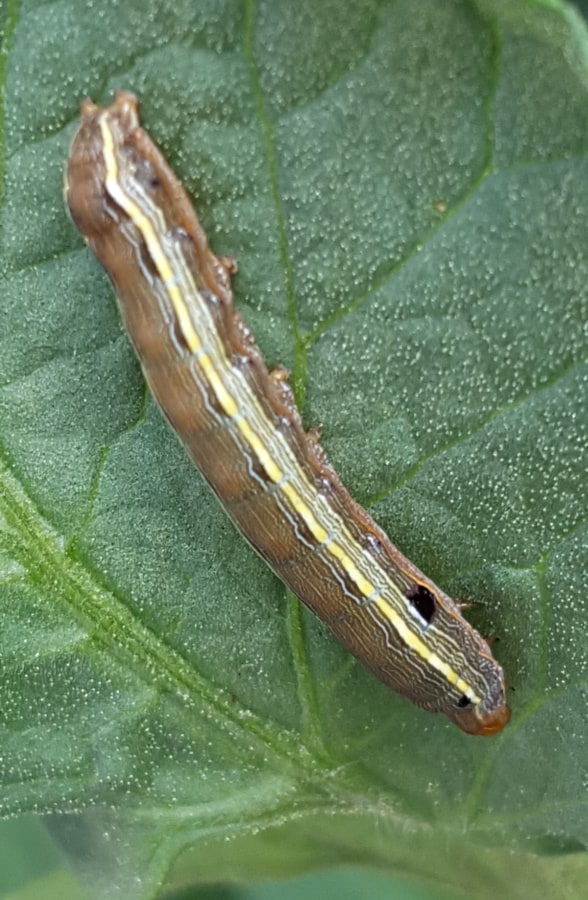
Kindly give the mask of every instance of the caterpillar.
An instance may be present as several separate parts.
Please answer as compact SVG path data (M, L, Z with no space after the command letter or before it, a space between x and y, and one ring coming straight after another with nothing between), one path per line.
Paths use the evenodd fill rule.
M153 396L237 528L299 599L325 622L337 639L386 685L424 709L443 714L468 734L489 735L499 732L509 720L503 672L486 642L463 617L459 606L402 554L363 508L354 501L331 466L314 430L305 433L285 369L268 370L250 331L233 304L231 278L237 267L232 259L214 255L187 194L154 142L140 124L138 99L131 93L119 90L112 105L101 108L86 99L81 106L82 123L73 140L66 170L65 193L71 217L113 283L125 326Z

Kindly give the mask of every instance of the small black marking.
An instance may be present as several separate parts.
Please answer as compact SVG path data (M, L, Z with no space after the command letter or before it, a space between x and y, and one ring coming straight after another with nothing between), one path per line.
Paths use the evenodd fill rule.
M185 335L177 318L174 316L172 324L173 333L176 344L186 355L193 355L193 351L191 350Z
M462 709L466 708L471 705L472 701L466 695L462 695L459 700L458 699L457 706Z
M147 191L154 192L158 190L161 186L161 182L153 164L149 160L135 157L134 163L135 165L135 176L137 180Z
M362 605L362 598L359 594L358 587L346 570L338 570L333 567L333 575L339 583L345 595L351 599L356 605Z
M141 270L152 286L157 279L160 279L160 274L147 245L141 234L138 244L135 241L137 260ZM134 228L134 222L130 225Z
M434 617L436 610L436 602L433 593L423 585L417 584L407 592L406 596L417 612L426 623L430 624Z
M245 451L247 458L247 467L250 474L254 478L259 482L268 486L271 488L275 483L270 476L258 458L256 454L248 450ZM224 411L220 408L221 413Z
M382 554L383 548L381 540L375 535L369 532L363 536L363 542L364 548L368 550L377 558Z
M316 539L302 518L296 518L294 521L294 528L297 538L307 547L314 551L320 548Z

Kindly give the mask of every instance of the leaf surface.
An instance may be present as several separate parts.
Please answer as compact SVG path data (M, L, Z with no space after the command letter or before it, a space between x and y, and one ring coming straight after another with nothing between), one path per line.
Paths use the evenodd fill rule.
M582 18L561 2L354 0L240 2L236 0L14 3L2 6L2 206L0 224L0 691L0 811L43 812L96 896L149 897L159 889L224 878L276 877L340 863L369 864L477 897L581 897L587 874L586 570L588 187L588 39ZM469 618L482 633L492 635L512 689L513 722L494 740L478 740L409 705L373 680L285 590L234 530L147 395L106 278L66 217L61 198L63 168L83 95L105 104L122 86L140 95L144 122L188 188L215 250L238 258L235 297L270 365L289 366L306 425L321 424L324 447L349 488L409 556L450 594L475 602Z

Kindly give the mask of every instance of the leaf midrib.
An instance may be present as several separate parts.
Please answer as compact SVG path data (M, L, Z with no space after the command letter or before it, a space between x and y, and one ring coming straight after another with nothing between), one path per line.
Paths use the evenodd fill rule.
M132 669L146 683L187 695L200 710L205 707L208 716L233 736L249 742L254 738L293 773L320 784L325 779L325 771L334 765L333 760L319 757L301 744L301 736L262 719L255 713L198 673L191 664L143 624L134 614L122 598L102 584L98 573L92 571L87 560L81 560L72 552L65 549L65 540L45 519L16 476L11 471L8 461L3 454L0 458L0 509L16 537L13 550L15 558L27 575L45 594L55 597L87 627L93 642L101 644L113 658L118 658L127 666L132 659Z

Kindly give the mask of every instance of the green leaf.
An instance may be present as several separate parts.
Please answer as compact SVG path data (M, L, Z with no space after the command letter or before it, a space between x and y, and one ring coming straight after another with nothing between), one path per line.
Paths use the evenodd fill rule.
M55 900L84 900L85 896L66 865L56 850L39 818L29 815L12 820L0 822L0 896L5 900Z
M336 864L365 864L472 897L581 898L588 875L586 570L588 187L588 35L582 18L560 0L322 0L110 0L53 4L10 0L0 7L1 146L0 295L0 811L51 813L47 821L95 897L142 898L207 881L280 877ZM477 740L393 695L364 671L286 591L233 529L147 395L106 278L65 215L61 195L63 166L83 95L107 103L121 86L141 96L144 121L192 194L214 250L238 258L235 297L268 361L290 366L306 425L321 424L325 447L344 481L410 557L453 595L475 601L470 620L492 636L512 690L513 721L499 737Z

